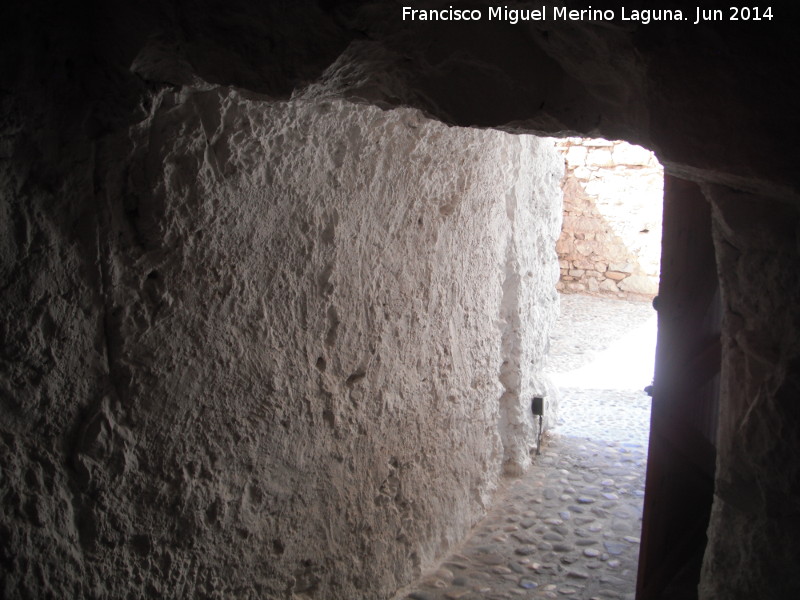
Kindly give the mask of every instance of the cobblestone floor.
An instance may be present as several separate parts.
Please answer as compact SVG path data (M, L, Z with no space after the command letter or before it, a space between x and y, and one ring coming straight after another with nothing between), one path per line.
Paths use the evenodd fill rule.
M571 295L562 297L562 315L551 342L550 370L561 386L560 420L528 474L512 482L499 497L489 515L479 523L459 549L413 585L401 591L395 598L415 600L461 600L530 598L633 599L639 547L649 420L649 397L640 390L651 381L655 330L654 310L647 304Z

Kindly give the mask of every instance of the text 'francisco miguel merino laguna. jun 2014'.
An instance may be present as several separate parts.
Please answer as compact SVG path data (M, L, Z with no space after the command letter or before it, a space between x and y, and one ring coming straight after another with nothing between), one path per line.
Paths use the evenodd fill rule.
M731 6L725 9L705 9L699 6L692 10L670 9L629 9L623 6L617 9L595 9L591 7L584 9L571 9L561 6L542 6L537 8L521 9L499 6L465 9L456 8L451 5L447 8L427 9L420 9L409 6L402 6L402 21L501 21L513 24L526 21L626 21L648 24L652 22L677 21L695 24L708 21L768 21L773 19L772 7L740 6Z

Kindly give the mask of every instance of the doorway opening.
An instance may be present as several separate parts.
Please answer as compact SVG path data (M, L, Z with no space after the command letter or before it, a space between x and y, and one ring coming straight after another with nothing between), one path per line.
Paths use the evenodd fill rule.
M652 304L659 287L664 180L664 170L651 151L625 142L582 138L557 139L556 146L565 159L563 228L557 244L560 272L557 288L560 294L561 314L551 337L548 371L559 393L558 414L553 432L561 452L580 453L575 468L584 479L601 509L595 520L604 529L601 552L603 567L618 564L606 576L615 578L619 589L630 593L635 589L644 516L644 496L650 432L652 383L654 376L658 316Z
M636 590L644 512L644 494L650 426L650 397L643 391L654 379L656 315L651 302L658 289L663 172L652 153L624 142L576 139L554 141L566 162L563 226L558 244L561 317L551 337L546 370L560 392L547 393L545 414L557 417L548 442L537 448L532 468L513 481L495 498L490 511L453 553L396 598L419 600L480 597L612 597L633 599ZM555 243L558 230L555 225L551 239ZM552 278L544 285L555 286Z

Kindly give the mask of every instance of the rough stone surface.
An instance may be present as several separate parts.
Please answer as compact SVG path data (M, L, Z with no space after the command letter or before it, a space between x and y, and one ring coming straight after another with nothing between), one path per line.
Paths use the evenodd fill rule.
M556 146L564 156L566 169L562 187L564 191L564 215L562 232L557 244L561 273L558 289L563 292L590 293L620 298L651 298L657 293L660 269L661 233L661 216L663 200L663 169L651 151L624 142L576 138L556 140Z
M779 584L775 597L796 597L797 570L789 567L773 577L775 566L800 564L793 524L798 443L792 429L798 301L795 210L800 203L795 131L800 129L796 100L800 82L796 48L798 6L786 4L772 20L704 23L526 23L480 22L467 29L453 23L402 23L396 3L371 1L274 3L252 0L179 2L171 0L82 4L33 0L0 5L0 121L2 328L2 485L23 485L3 495L0 553L2 585L20 581L47 596L70 596L71 581L52 573L74 571L90 590L83 595L103 597L106 588L83 565L102 559L105 571L151 594L214 595L224 568L203 570L190 556L205 556L190 534L205 517L195 511L192 481L201 481L211 461L201 457L175 470L174 456L189 456L202 421L190 421L191 410L155 416L164 403L156 382L134 378L152 364L129 363L136 340L114 338L128 319L164 338L158 318L170 315L172 291L158 283L161 261L143 261L122 272L119 248L139 246L147 254L165 233L164 265L216 251L203 229L161 232L147 210L180 210L134 194L109 204L107 163L119 163L131 147L121 142L151 113L156 92L230 85L251 99L344 97L385 107L411 106L452 125L501 128L511 131L624 139L653 149L667 172L728 196L726 211L715 214L715 226L737 232L718 239L719 268L726 273L718 492L701 592L705 598L766 596ZM169 498L174 512L188 517L142 534L115 507L114 490L125 487L125 473L162 467L169 479L142 491L143 500ZM238 563L223 572L252 571L247 584L261 591L297 550L276 537L252 567ZM243 352L238 370L211 369L213 388L260 381L265 368ZM133 397L153 404L141 417L148 439L160 436L170 444L163 454L138 453L136 414L121 414ZM198 278L197 302L227 315L219 288L227 271L221 268ZM277 597L318 595L313 562L295 571ZM211 212L187 215L187 221L244 230L222 195ZM180 390L203 390L211 377L182 368L195 358L180 353L162 367L181 373ZM221 485L221 517L257 505L258 492L237 496ZM182 323L193 336L206 336L212 349L227 343L232 353L240 347L240 335L220 336L216 329L188 329L198 323ZM193 186L161 155L148 168L166 165L165 190ZM277 470L302 456L302 446L269 448ZM219 532L236 552L254 542L247 527ZM274 429L307 396L285 396L285 407L268 416ZM285 492L271 528L281 529L283 505L290 524L297 500ZM161 532L180 541L159 561L155 560ZM261 313L303 312L302 303L288 310L281 295ZM192 252L174 252L174 240L193 238ZM142 170L118 173L136 189ZM239 424L213 433L238 441ZM691 15L697 4L682 0L670 3ZM738 204L745 206L735 229L727 225ZM357 546L349 550L347 563L368 553ZM20 545L37 549L35 556L10 552ZM120 308L118 297L137 289L135 298ZM336 538L321 533L322 545L336 548ZM414 436L420 424L409 420L406 435ZM302 139L302 130L286 130L285 136ZM107 478L93 464L109 463ZM195 152L211 146L198 137ZM243 261L253 254L246 244L241 251ZM154 143L169 146L155 130ZM386 555L377 546L369 559Z
M800 344L796 333L800 320L800 304L783 299L800 297L800 236L800 212L792 206L769 207L757 199L711 185L704 191L712 203L715 218L714 233L724 310L724 323L721 397L731 399L720 407L716 482L700 591L702 598L745 598L749 596L788 598L800 595L800 579L796 570L800 553L796 541L800 535L800 463L798 459L800 444Z
M559 307L556 286L558 278L558 265L553 248L559 231L561 199L552 188L553 178L558 170L541 159L544 166L536 172L532 189L514 190L506 195L506 214L511 227L510 242L507 246L500 317L503 330L502 362L500 379L505 391L500 401L500 430L503 437L505 474L520 475L530 466L537 433L531 418L531 397L542 396L548 400L546 429L551 426L550 417L557 412L557 395L542 370L551 330ZM540 201L530 202L531 195Z
M555 240L560 222L560 164L550 142L491 131L457 130L427 120L412 110L388 112L344 103L276 103L207 85L155 94L148 117L97 145L97 168L85 163L76 175L90 180L98 202L87 216L49 190L31 186L18 163L4 162L3 253L4 414L2 443L3 555L12 567L4 582L6 594L110 597L175 594L193 596L370 598L389 593L459 538L485 511L505 462L525 470L535 438L528 407L531 393L542 393L541 360L557 307Z

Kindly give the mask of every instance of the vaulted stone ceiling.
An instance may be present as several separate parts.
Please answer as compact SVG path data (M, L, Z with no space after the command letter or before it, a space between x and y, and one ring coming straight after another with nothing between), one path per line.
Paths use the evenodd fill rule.
M790 133L800 126L795 104L800 81L794 45L796 8L775 7L773 20L731 22L726 21L693 25L695 5L688 2L664 2L662 9L683 9L688 22L531 22L514 25L485 19L471 23L403 22L401 1L277 2L199 0L192 2L105 2L80 10L34 3L12 8L37 25L35 33L16 31L5 39L6 86L19 76L34 86L55 86L67 93L73 83L95 96L94 117L100 128L135 102L141 82L129 73L130 64L161 70L160 78L178 80L189 71L212 83L231 85L272 97L342 95L388 106L411 105L451 124L501 127L512 131L569 132L623 139L655 149L668 171L692 178L707 178L749 188L769 188L770 194L796 198L797 173ZM36 68L61 62L64 79L44 82L35 77ZM414 8L450 6L448 2L414 2ZM487 11L488 2L458 3ZM11 59L19 48L27 48L20 61ZM511 2L505 6L525 8L539 5ZM567 2L570 7L585 8L589 2ZM628 10L650 5L632 1Z

